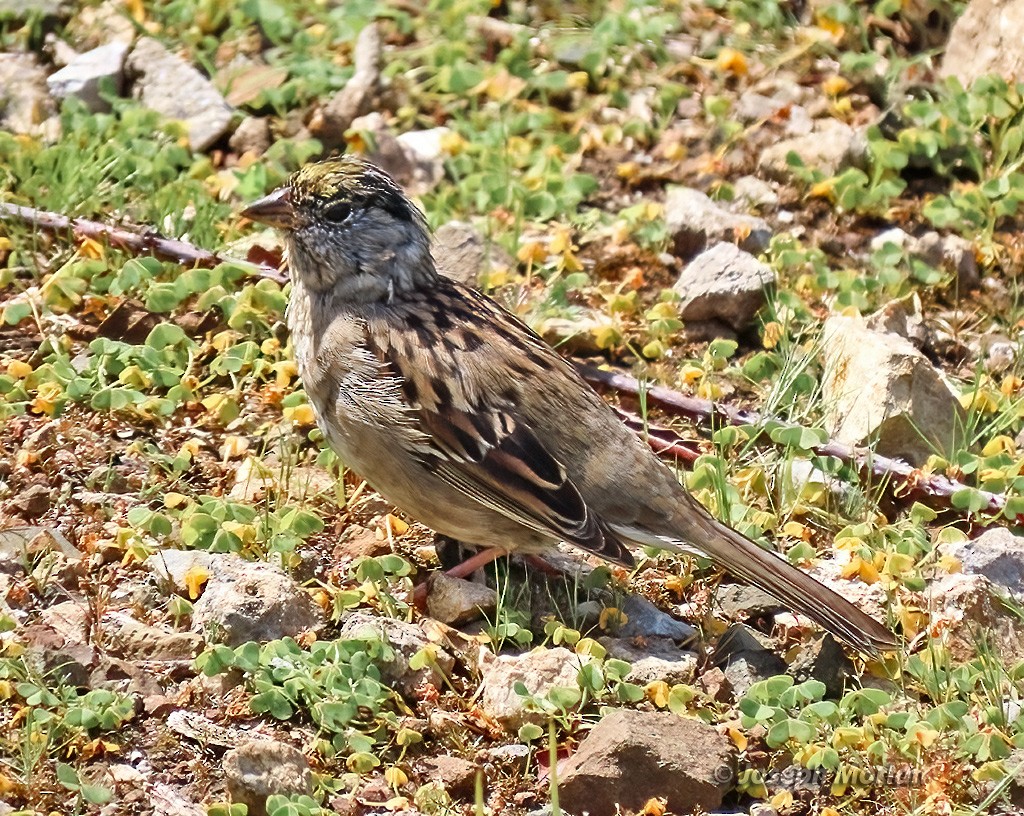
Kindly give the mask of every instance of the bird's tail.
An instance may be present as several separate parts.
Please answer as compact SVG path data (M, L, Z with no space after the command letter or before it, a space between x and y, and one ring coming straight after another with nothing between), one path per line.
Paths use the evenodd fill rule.
M674 540L648 534L637 536L635 530L619 531L640 543L677 551L697 551L706 555L737 577L769 593L793 610L810 618L832 634L862 652L871 655L899 648L899 642L892 632L849 601L777 555L762 548L748 538L717 520L693 498L687 495L692 511L681 514L679 534L689 547Z

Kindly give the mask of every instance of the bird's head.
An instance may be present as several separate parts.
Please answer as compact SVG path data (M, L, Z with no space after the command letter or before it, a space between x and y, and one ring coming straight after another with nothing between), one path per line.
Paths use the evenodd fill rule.
M243 210L242 216L285 230L288 240L289 270L294 281L314 291L326 293L332 290L338 298L355 302L387 301L406 292L431 284L437 277L430 251L429 233L423 216L391 177L373 165L357 157L345 156L304 166L291 176L287 184Z

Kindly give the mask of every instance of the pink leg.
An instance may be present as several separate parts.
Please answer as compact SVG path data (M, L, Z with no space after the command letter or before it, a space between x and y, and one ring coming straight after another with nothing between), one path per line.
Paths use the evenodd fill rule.
M497 548L487 548L479 551L469 558L444 573L454 578L463 578L471 574L480 568L507 554L504 550ZM425 609L427 590L427 583L422 583L415 588L413 596L413 605L421 611Z
M446 572L445 574L451 577L462 578L471 574L480 568L507 554L507 552L498 548L487 548L479 551L469 558Z

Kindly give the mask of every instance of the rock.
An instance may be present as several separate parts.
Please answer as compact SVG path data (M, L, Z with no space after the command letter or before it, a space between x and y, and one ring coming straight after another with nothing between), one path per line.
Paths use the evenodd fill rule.
M738 331L748 327L765 301L767 292L774 286L776 280L775 271L731 243L719 243L696 257L685 267L673 289L681 295L680 316L686 322L723 322Z
M891 244L904 250L907 255L922 261L937 269L950 271L955 274L958 288L963 292L977 288L981 283L974 243L958 235L942 235L935 231L929 231L916 238L899 228L891 228L880 233L871 240L870 245L871 250L876 252Z
M15 53L0 53L0 127L15 134L54 137L59 130L59 122L55 119L56 107L48 92L45 72L33 54Z
M808 459L794 457L781 467L776 483L778 492L783 502L790 503L807 500L818 501L823 490L838 500L847 500L855 493L853 486L834 475L827 474ZM777 604L776 610L784 608Z
M439 273L456 281L475 288L485 260L485 247L483 238L470 223L461 221L452 221L443 225L435 231L433 238L432 253Z
M185 124L192 149L198 152L206 151L229 131L234 112L211 82L190 64L168 50L154 38L144 37L133 48L128 59L129 70L139 77L135 89L135 94L142 104L169 119L180 120Z
M430 683L439 688L443 685L444 677L450 675L455 665L454 659L449 653L432 642L426 635L423 629L415 624L358 611L349 614L341 621L339 638L347 638L371 635L381 638L395 650L395 660L381 667L385 680L408 696L412 696L420 685ZM433 649L434 659L432 664L416 670L410 669L409 662L414 655L426 648Z
M825 368L822 385L825 427L832 439L850 445L874 444L878 453L903 459L916 466L922 465L933 451L946 454L958 449L962 443L964 412L955 394L927 358L908 341L894 334L870 331L859 318L832 316L824 324L822 347Z
M712 700L722 703L728 703L734 700L733 690L730 682L721 668L713 667L702 673L698 679L697 686Z
M310 795L312 791L312 774L306 759L300 751L286 743L269 740L251 740L228 752L224 757L223 766L229 797L232 802L247 804L249 816L266 816L266 798L272 794L291 795Z
M509 744L486 749L481 753L486 762L492 763L513 773L523 774L528 768L531 750L528 746L521 744Z
M680 651L673 640L662 638L639 638L635 641L618 638L601 638L600 642L606 649L609 657L629 662L632 667L625 681L641 685L646 685L656 680L663 681L671 685L693 683L697 664L697 654Z
M366 158L386 171L399 185L404 187L412 181L415 169L413 162L408 153L386 122L382 114L375 111L353 120L349 129L362 135L362 142L366 144L365 153Z
M334 549L334 557L338 559L345 558L374 557L391 552L391 546L387 539L379 535L377 530L350 524L343 533Z
M670 187L664 206L665 219L674 255L683 258L688 258L703 250L709 245L725 242L736 244L746 252L759 253L766 249L771 237L771 228L764 220L754 216L733 213L713 201L704 192L684 187Z
M922 305L919 296L916 292L896 300L891 300L865 318L865 327L876 332L887 332L898 335L908 340L918 349L928 348L934 340L924 321Z
M964 572L971 575L980 575L1018 600L1024 602L1024 537L1019 536L1002 527L992 527L973 540L943 545L943 552L960 560Z
M149 800L147 804L152 808L152 812L161 816L206 816L207 809L193 802L172 786L163 782L155 781L146 786L146 793Z
M826 686L826 699L839 699L845 690L845 680L853 674L853 665L839 644L831 635L827 633L802 647L786 671L799 683L809 679L816 679Z
M434 233L432 252L439 273L476 289L481 274L497 266L511 267L513 262L500 246L485 239L471 223L460 221L452 221L443 225Z
M451 577L442 572L431 574L428 584L427 611L430 616L444 623L457 626L494 614L498 599L496 591L484 585L458 578Z
M382 43L379 28L375 22L371 22L360 31L353 50L354 73L342 89L320 110L316 112L310 122L310 131L328 147L336 146L344 143L345 133L357 118L371 112L376 97L379 93L381 81Z
M519 655L498 656L481 662L480 707L486 714L496 720L509 731L514 732L525 723L546 724L548 716L529 707L527 699L516 693L513 687L521 681L531 696L544 697L554 687L578 688L577 675L583 662L589 662L589 658L579 656L563 647L540 649Z
M744 205L762 211L770 212L777 208L780 198L771 184L754 176L747 175L738 178L733 185L734 205Z
M718 587L715 597L717 607L729 618L756 618L772 614L784 608L780 602L768 593L756 587L745 584L725 584Z
M66 0L0 0L0 23L23 23L33 20L39 25L52 23L57 20L67 18L70 12L70 3Z
M426 130L405 132L396 138L413 166L413 177L407 185L410 195L421 196L433 190L444 178L444 162L445 152L443 146L445 137L452 133L451 129L446 127L438 127Z
M149 557L145 563L155 574L171 583L175 590L188 597L189 571L203 570L208 577L201 595L193 604L193 630L231 646L236 646L249 641L265 642L288 636L294 637L319 625L321 621L320 612L310 597L283 571L267 563L247 561L238 555L178 550L166 550Z
M424 780L439 781L450 796L454 799L472 800L475 792L475 786L478 767L474 762L458 757L443 754L424 758L418 764L418 769Z
M33 484L24 489L9 502L9 508L23 517L29 519L33 519L43 515L50 509L50 491L47 486L40 484Z
M1012 666L1024 657L1024 625L1014 613L1008 611L997 597L989 580L983 576L958 573L944 576L930 586L922 604L931 614L930 629L943 633L953 660L960 662L971 660L978 656L979 644L984 644L985 651L996 656L1004 666Z
M22 636L31 644L25 654L26 662L33 664L52 682L60 682L76 688L90 688L94 686L93 675L100 663L100 656L94 647L80 642L53 646L47 645L34 645L39 636L34 632L25 631Z
M973 242L958 235L942 235L933 231L928 231L908 245L909 253L936 268L949 270L955 273L958 287L961 293L978 288L981 281Z
M120 96L124 82L124 66L128 48L125 43L115 41L78 55L65 66L48 77L47 81L51 94L58 100L71 96L77 97L93 112L106 111L110 109L109 103L100 96L101 85L108 83L112 91Z
M990 373L1003 373L1015 364L1017 357L1017 344L1009 338L999 333L988 333L978 338L980 346L984 353L984 363L986 371Z
M126 613L112 610L103 616L102 623L106 646L111 653L119 657L132 660L190 660L196 657L205 645L203 638L196 633L171 631L163 627L146 624L136 620Z
M573 813L587 813L591 816L614 816L622 810L640 811L650 798L663 797L672 813L690 813L697 809L708 811L720 807L735 775L735 754L731 742L712 727L694 719L684 719L670 713L618 709L605 716L593 729L559 771L559 802Z
M947 44L940 71L941 77L955 77L966 87L982 76L996 74L1013 81L1019 81L1024 75L1024 46L1019 35L1024 26L1024 0L970 0L966 9L954 25Z
M621 612L628 618L616 633L620 638L649 637L667 638L679 642L685 642L695 639L698 630L688 624L675 618L661 610L651 602L639 595L627 595L621 606Z
M778 181L787 182L792 180L794 173L789 163L789 154L794 153L805 168L817 170L827 176L834 176L842 169L849 166L859 167L864 165L867 151L867 140L864 132L855 129L844 123L834 119L824 119L817 124L814 133L783 140L767 147L761 152L758 162L758 168L761 174Z
M784 673L786 669L784 661L769 648L770 642L761 634L742 624L734 624L722 635L715 647L714 664L722 669L737 698L742 697L755 683Z
M734 106L733 115L736 120L745 123L769 120L778 114L791 103L786 100L771 97L749 90L742 93Z
M272 142L272 136L268 118L254 117L249 116L242 120L229 140L229 147L239 154L249 154L253 156L262 156L269 148Z

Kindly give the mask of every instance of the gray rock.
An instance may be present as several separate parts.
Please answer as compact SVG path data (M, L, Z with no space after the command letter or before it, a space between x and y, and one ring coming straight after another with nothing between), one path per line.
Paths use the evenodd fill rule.
M943 235L930 230L914 240L908 248L912 255L939 269L947 269L955 273L958 287L962 293L977 288L981 281L973 242L958 235Z
M786 671L799 683L809 679L818 680L825 685L827 698L834 699L841 697L845 689L846 679L853 674L853 665L837 641L828 633L802 647Z
M475 787L478 765L468 760L458 757L443 754L435 756L426 757L418 763L418 770L424 780L439 781L450 796L454 799L472 800L475 792Z
M229 797L232 802L247 804L249 816L266 816L266 798L272 794L290 795L310 795L312 791L312 774L306 759L300 751L286 743L269 740L251 740L228 752L224 757L223 766Z
M945 454L957 449L961 443L964 413L956 396L927 358L908 341L893 334L870 331L860 319L834 315L826 321L823 331L822 351L824 359L823 394L825 428L833 439L850 445L874 444L879 453L921 465L934 450Z
M721 668L737 698L741 697L756 683L776 675L783 674L786 668L784 661L769 648L770 641L749 627L739 624L730 627L722 636L716 646L714 656L715 665Z
M704 192L684 187L671 187L668 192L664 207L665 218L673 252L677 257L687 258L716 243L727 242L735 244L748 252L759 253L766 249L771 237L771 228L763 219L753 216L734 213L714 202Z
M956 77L965 87L986 74L995 74L1018 80L1024 75L1024 46L1019 35L1024 28L1024 0L971 0L963 14L954 25L947 44L940 71L941 77Z
M195 633L173 631L160 626L150 625L136 620L125 612L111 611L103 615L102 624L107 649L117 657L134 660L189 660L198 655L205 645L203 638Z
M486 761L518 773L524 773L529 763L530 749L527 745L519 744L511 744L485 749L481 754Z
M952 660L962 662L976 658L980 644L985 644L986 651L997 656L1007 668L1024 658L1024 625L1014 613L1009 612L997 597L1005 591L1000 587L997 591L984 575L956 573L942 576L929 588L927 595L933 620L941 620Z
M887 332L898 335L910 341L917 349L929 348L933 341L932 335L925 323L921 301L917 293L912 293L900 299L890 301L865 318L865 327L876 332Z
M662 681L672 685L693 683L697 664L697 655L691 652L680 651L673 640L662 638L647 638L632 640L617 638L601 638L600 642L607 650L608 656L628 662L633 666L625 679L629 682L640 685L646 685L655 681Z
M454 658L445 650L437 646L427 637L423 629L416 625L395 619L382 617L359 611L355 611L346 616L341 622L339 638L349 638L371 634L386 641L395 650L395 660L381 667L385 680L407 695L411 695L425 682L441 688L445 676L450 675L455 665ZM414 655L427 648L434 651L434 663L413 671L408 664Z
M1001 333L994 332L983 335L978 339L980 347L983 352L985 369L990 373L1001 373L1009 369L1017 361L1018 344Z
M512 260L502 248L484 238L471 223L460 221L452 221L443 225L436 230L433 237L432 253L438 270L441 274L467 285L476 288L481 274L496 266L512 267Z
M733 110L734 118L741 122L748 123L770 119L780 112L790 103L785 100L776 98L752 91L746 91L741 94Z
M371 112L352 121L351 130L365 134L364 139L368 146L367 159L382 168L403 187L412 183L415 171L414 163L380 112Z
M621 610L627 617L625 624L621 626L616 634L621 638L646 637L668 638L674 641L686 642L696 638L697 630L688 624L675 618L661 610L647 599L637 595L627 595L621 606Z
M0 127L15 134L54 137L59 129L59 124L55 118L56 108L48 90L45 72L33 54L16 52L0 54Z
M226 134L230 127L234 112L213 84L189 63L169 51L155 39L146 37L139 40L131 52L128 61L129 70L139 77L134 92L144 106L156 111L167 118L184 122L192 149L198 152L205 151Z
M56 20L66 18L70 15L71 3L67 0L0 0L0 22L8 23L23 22L34 20L44 23L51 23Z
M755 176L748 176L739 177L733 185L734 205L745 205L761 211L771 212L777 208L780 198L771 184Z
M27 487L15 496L9 500L8 507L23 517L29 519L33 519L43 515L50 509L50 491L47 486L40 484L34 484Z
M647 712L619 709L605 716L592 730L560 770L559 786L560 802L572 812L601 816L614 816L622 810L640 811L649 799L662 796L671 812L688 813L698 809L709 811L719 807L734 778L735 758L732 743L713 728L695 719L685 719L666 712Z
M719 243L696 257L685 268L673 288L682 296L680 316L686 323L716 321L724 323L736 330L744 329L752 322L758 309L764 304L767 292L774 286L776 279L774 271L751 255L730 243Z
M960 560L965 573L983 576L993 583L1019 600L1024 601L1024 537L1019 536L1002 527L992 527L973 540L944 545L943 550L948 554Z
M581 665L590 660L561 647L549 649L540 649L519 655L500 656L481 661L480 708L512 733L526 723L545 724L549 718L546 714L530 707L527 700L516 693L515 687L520 681L531 695L543 697L554 687L578 688L577 677Z
M832 176L847 166L862 167L866 160L867 140L864 133L834 119L819 121L814 132L805 135L783 140L762 150L758 163L758 169L762 174L779 181L791 181L794 174L788 158L790 153L794 153L806 168L820 170L825 176Z
M272 142L272 136L268 119L259 117L247 117L241 121L228 141L231 149L240 154L248 153L255 156L261 156L268 150Z
M124 68L128 47L124 42L112 42L76 56L64 67L48 77L47 82L53 96L60 100L72 95L84 102L89 109L95 112L109 110L109 104L100 97L101 84L108 82L116 94L121 94L124 81Z
M928 231L918 237L913 236L899 228L891 228L880 233L870 240L871 251L878 251L890 244L903 249L908 256L921 260L935 268L955 273L957 285L961 291L976 289L981 283L975 251L974 243L958 235L942 235L935 231Z
M745 584L726 584L719 587L716 593L716 603L719 609L729 618L743 617L754 618L774 613L784 608L780 602L768 593L756 587Z
M854 494L855 490L853 486L833 475L828 474L816 466L808 459L794 457L781 467L776 483L779 494L783 501L787 503L796 502L824 491L826 491L838 500L846 500ZM775 610L784 608L777 604Z
M498 600L497 592L485 585L449 576L441 571L430 576L427 600L427 611L430 616L444 623L457 626L494 614Z
M266 642L288 636L294 637L317 626L322 622L320 612L308 594L280 569L267 563L247 561L238 555L179 550L166 550L149 557L145 563L159 577L170 582L176 591L188 597L187 575L192 568L203 568L209 576L201 595L193 604L193 629L210 639L234 646L250 641Z
M416 196L424 195L438 186L444 177L444 163L445 153L442 146L444 138L452 132L448 127L437 127L420 131L411 131L400 134L397 138L413 167L413 175L408 185L410 194Z

